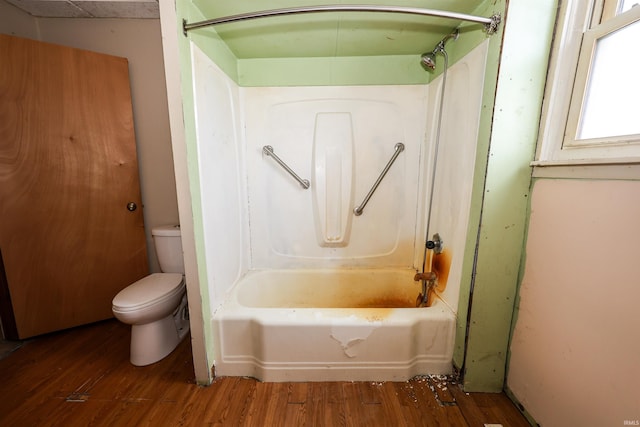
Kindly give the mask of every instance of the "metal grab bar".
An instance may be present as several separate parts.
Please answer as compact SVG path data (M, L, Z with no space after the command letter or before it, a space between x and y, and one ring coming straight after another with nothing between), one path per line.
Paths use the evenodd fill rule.
M369 200L379 185L396 159L402 151L404 151L404 143L398 143L394 147L395 151L393 155L368 193L361 204L357 207L353 211L356 216L360 216Z
M297 180L304 189L308 189L310 186L309 180L303 179L301 178L287 165L275 154L272 146L267 145L263 147L263 153L271 157L284 169L294 178Z

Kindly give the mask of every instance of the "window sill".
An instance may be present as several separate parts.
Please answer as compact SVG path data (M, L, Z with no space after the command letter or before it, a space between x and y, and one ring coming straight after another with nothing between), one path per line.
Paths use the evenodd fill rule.
M626 158L606 159L547 160L540 160L529 163L533 168L532 176L536 178L572 178L632 180L640 180L640 157L630 157Z

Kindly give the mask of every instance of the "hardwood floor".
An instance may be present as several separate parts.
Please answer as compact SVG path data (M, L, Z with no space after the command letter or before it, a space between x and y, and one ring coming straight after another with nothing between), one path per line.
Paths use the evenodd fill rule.
M2 359L6 357L18 348L25 342L21 341L17 341L0 339L0 359Z
M135 367L128 362L129 326L111 320L31 340L0 361L0 426L203 426L475 426L498 424L508 427L530 426L504 394L473 393L467 394L445 377L418 377L406 382L332 382L310 383L264 383L248 378L218 378L209 388L194 385L190 346L187 339L166 359L146 367Z

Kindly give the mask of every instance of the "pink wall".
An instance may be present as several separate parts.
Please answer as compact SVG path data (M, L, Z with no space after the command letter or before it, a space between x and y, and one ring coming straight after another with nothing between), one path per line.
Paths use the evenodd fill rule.
M536 181L532 196L524 275L521 287L517 321L511 345L511 354L507 385L538 423L545 426L585 426L624 425L624 421L638 422L640 416L640 300L640 181L608 181L543 179Z

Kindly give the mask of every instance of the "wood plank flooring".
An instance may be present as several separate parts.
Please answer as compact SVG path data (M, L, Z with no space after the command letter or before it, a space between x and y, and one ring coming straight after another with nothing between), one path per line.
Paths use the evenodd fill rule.
M190 345L187 339L166 359L146 367L136 367L128 363L129 327L113 320L45 336L30 341L0 361L0 426L9 426L323 426L482 426L495 423L510 427L530 426L505 394L465 393L445 377L418 377L406 382L350 382L264 383L248 378L218 378L209 388L194 384Z

